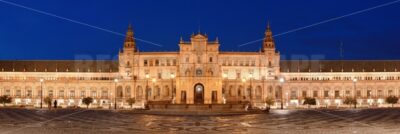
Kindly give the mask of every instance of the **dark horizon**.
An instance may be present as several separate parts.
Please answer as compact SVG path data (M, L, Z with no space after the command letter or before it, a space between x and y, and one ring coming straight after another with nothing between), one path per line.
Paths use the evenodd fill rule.
M237 0L227 2L206 0L202 1L121 1L117 3L108 1L83 1L78 3L66 1L42 1L38 2L28 1L10 1L0 1L0 15L4 18L0 24L0 43L2 47L0 51L0 60L71 60L85 58L96 60L103 60L116 59L118 52L122 47L124 37L117 34L124 34L130 22L133 26L138 47L142 51L178 51L178 44L181 36L188 42L192 33L207 33L210 41L218 37L221 51L248 51L252 52L259 51L262 41L255 41L264 37L264 31L269 21L273 34L278 36L274 37L277 49L281 54L283 59L296 59L355 60L400 60L399 52L400 48L398 36L400 29L396 24L400 24L400 18L398 14L400 7L400 3L388 0L376 1L316 1L253 1L245 3ZM340 56L340 47L343 43L343 57ZM318 24L333 18L339 18L332 21ZM147 42L153 42L163 46L160 47ZM241 47L239 46L248 42L254 42ZM78 23L88 24L89 26Z

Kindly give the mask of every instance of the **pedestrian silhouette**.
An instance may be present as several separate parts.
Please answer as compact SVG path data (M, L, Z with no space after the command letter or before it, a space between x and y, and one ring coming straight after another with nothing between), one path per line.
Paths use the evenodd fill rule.
M57 100L55 100L54 103L54 108L57 108Z

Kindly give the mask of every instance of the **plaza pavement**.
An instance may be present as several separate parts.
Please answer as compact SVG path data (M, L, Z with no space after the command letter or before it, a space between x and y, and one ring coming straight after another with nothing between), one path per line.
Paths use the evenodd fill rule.
M316 133L331 134L355 133L360 134L374 134L378 133L385 134L400 134L400 108L388 108L383 109L329 110L314 109L306 110L273 110L268 114L241 114L197 115L180 114L180 113L166 115L161 113L153 112L147 115L145 111L121 111L99 110L73 109L44 110L32 109L2 108L0 111L0 134L52 134L65 133L82 134L137 133L205 133L209 134L216 133L225 133L229 134L236 133L242 133L261 134L265 133L294 134L312 134Z

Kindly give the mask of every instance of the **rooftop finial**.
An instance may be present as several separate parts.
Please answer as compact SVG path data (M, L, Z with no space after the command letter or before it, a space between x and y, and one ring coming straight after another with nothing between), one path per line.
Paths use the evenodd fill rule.
M201 28L199 24L198 29L198 34L202 33L201 32Z
M132 26L130 22L128 25L128 29L132 29Z
M184 43L182 36L180 38L180 43Z

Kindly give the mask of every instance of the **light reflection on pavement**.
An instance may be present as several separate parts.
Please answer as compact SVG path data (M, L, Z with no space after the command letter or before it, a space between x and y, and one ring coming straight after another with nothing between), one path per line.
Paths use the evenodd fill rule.
M209 134L214 133L279 133L279 134L286 133L303 133L307 134L312 133L358 133L362 134L367 133L400 133L400 109L375 109L353 110L274 110L267 114L232 115L222 116L197 116L149 115L126 111L122 112L116 112L104 110L80 110L62 109L55 111L44 111L21 109L0 109L0 134L5 133L28 133L32 134L39 133L43 134L70 133L94 133L98 134L107 133L205 133Z

